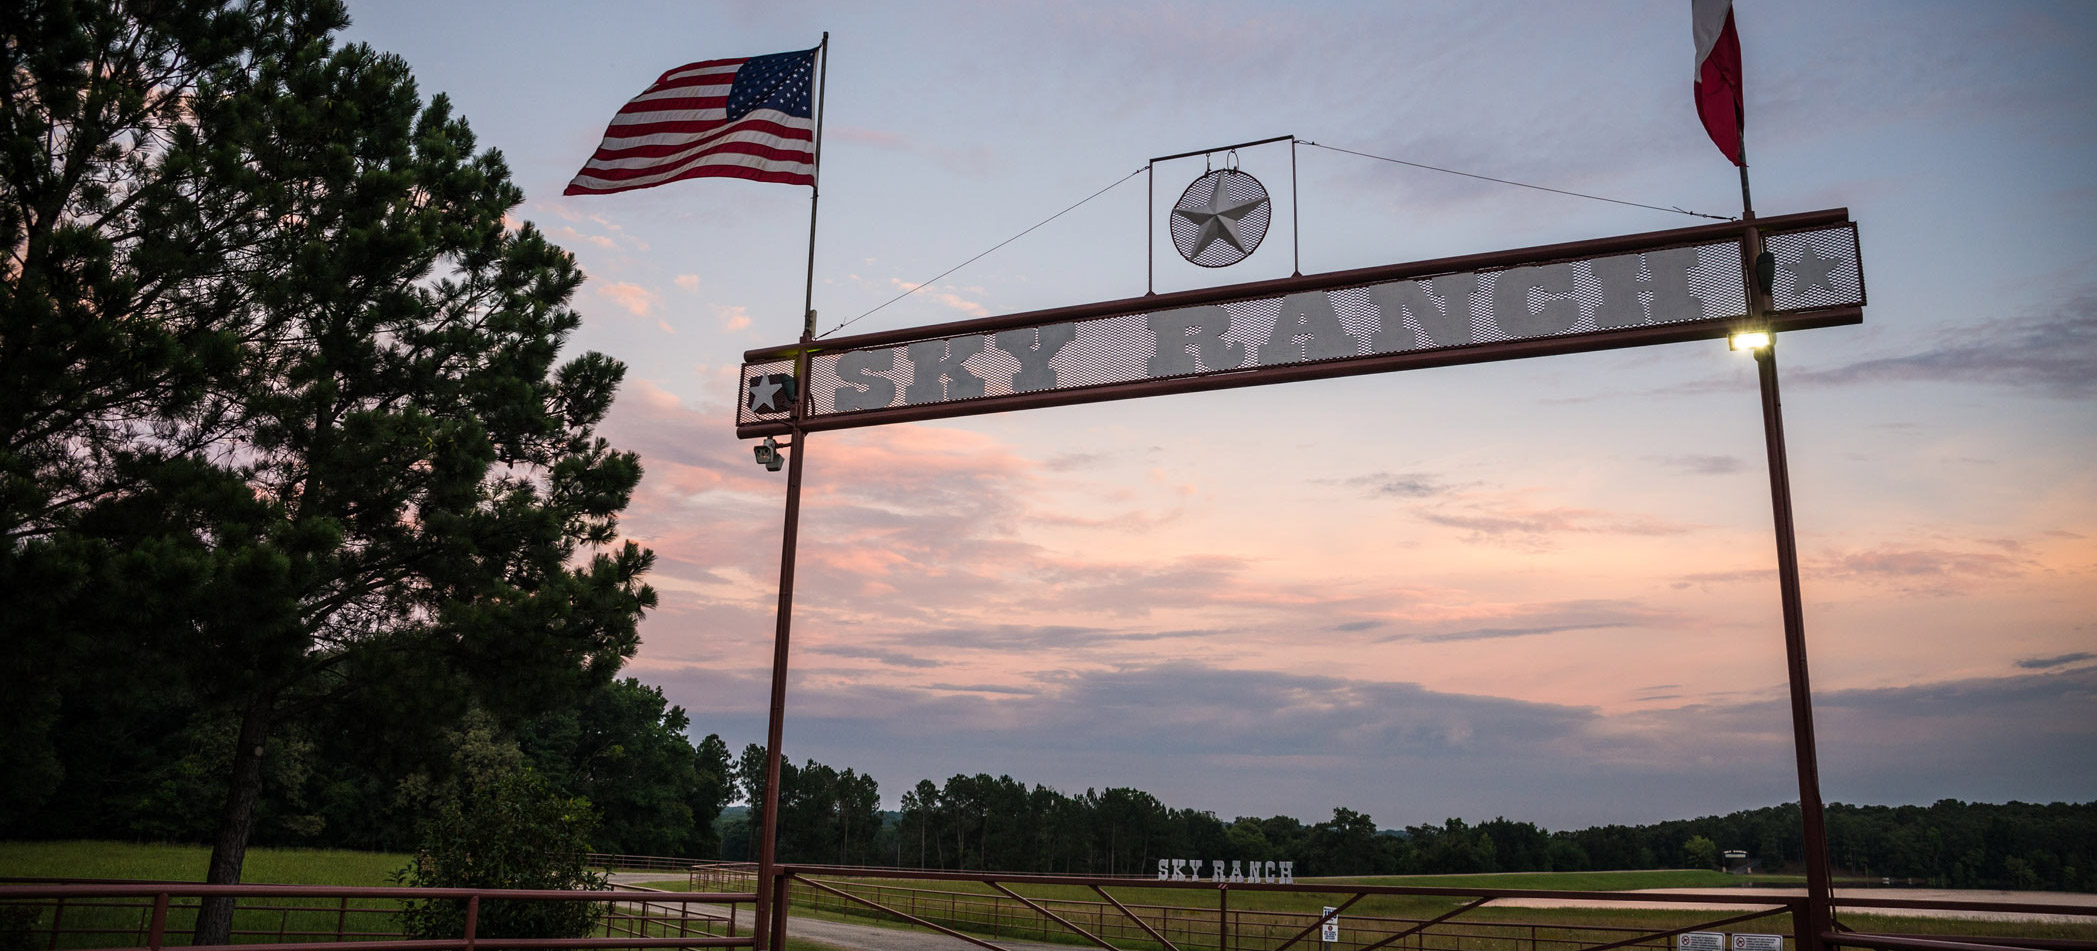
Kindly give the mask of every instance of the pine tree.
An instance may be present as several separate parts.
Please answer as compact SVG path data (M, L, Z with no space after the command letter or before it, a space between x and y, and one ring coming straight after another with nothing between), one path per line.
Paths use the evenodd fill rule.
M636 620L655 598L640 580L653 556L616 538L616 519L641 475L638 460L595 437L624 367L597 353L561 359L579 316L566 304L583 277L568 254L506 215L523 200L497 152L483 151L441 94L425 104L402 61L329 38L346 20L333 0L80 4L30 3L8 27L0 230L10 239L0 335L0 525L0 583L30 625L16 641L115 649L239 724L207 881L237 882L253 825L267 740L287 724L350 696L462 711L469 700L513 722L544 702L606 683L637 644ZM224 942L231 904L212 902L199 915L197 944ZM6 669L11 682L65 657L10 649Z

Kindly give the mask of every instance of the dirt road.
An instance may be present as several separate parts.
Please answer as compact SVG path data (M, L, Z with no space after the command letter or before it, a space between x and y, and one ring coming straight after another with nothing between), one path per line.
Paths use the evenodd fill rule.
M1980 901L2062 905L2097 908L2097 894L2077 893L1901 888L1873 888L1835 889L1838 914L1842 898L1864 898L1946 901ZM1904 917L1919 917L2060 923L2091 922L2087 917L2009 912L1875 908L1853 908L1852 913ZM1739 906L1713 903L1688 903L1659 906L1650 903L1597 900L1527 898L1495 900L1489 907L1562 908L1690 908L1702 910L1722 910ZM1803 887L1758 887L1723 890L1729 893L1767 894L1773 897L1797 897L1805 895ZM1719 891L1707 888L1660 888L1635 890L1647 894L1693 894Z

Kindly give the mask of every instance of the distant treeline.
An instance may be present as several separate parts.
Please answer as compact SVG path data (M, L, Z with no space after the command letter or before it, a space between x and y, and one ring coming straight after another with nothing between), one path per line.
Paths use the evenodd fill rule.
M1799 871L1804 866L1801 821L1796 804L1638 826L1610 825L1555 832L1504 817L1473 824L1452 817L1439 824L1381 830L1370 816L1343 807L1314 825L1286 816L1221 819L1211 812L1170 807L1144 791L1119 787L1073 795L1004 777L955 775L942 786L925 779L901 796L901 809L877 827L874 781L813 763L782 775L781 857L790 861L1083 874L1151 874L1160 858L1219 860L1293 860L1298 876L1624 870L1663 867L1716 867L1723 850L1746 850L1761 871ZM1946 886L2097 890L2097 803L1991 804L1944 800L1930 806L1828 806L1831 858L1841 874L1918 880ZM723 849L730 859L748 856L748 817L724 819ZM753 745L745 749L738 780L746 792L762 789L747 778L763 752Z
M1714 867L1722 850L1746 850L1762 871L1797 871L1804 855L1795 804L1639 826L1610 825L1556 832L1505 818L1381 829L1371 816L1341 807L1316 824L1285 816L1223 819L1207 811L1172 807L1140 789L1114 788L1071 794L986 773L917 782L889 813L873 776L808 760L782 764L780 854L783 861L1086 874L1152 874L1160 858L1294 862L1297 876ZM469 710L403 708L399 694L337 708L270 738L255 843L410 851L418 842L426 791L474 760L460 754L476 724L516 750L554 795L587 801L601 819L590 842L598 851L750 859L752 814L729 805L762 801L764 750L752 743L735 755L716 734L693 741L688 716L655 688L628 677L504 724ZM20 839L108 836L207 843L226 799L224 778L238 726L181 693L141 688L77 696L52 713L51 740L62 767L47 785L12 787L13 810L0 809L0 837ZM1945 802L1927 806L1829 806L1833 864L1844 874L1913 879L1946 886L2097 890L2097 802L2047 805Z

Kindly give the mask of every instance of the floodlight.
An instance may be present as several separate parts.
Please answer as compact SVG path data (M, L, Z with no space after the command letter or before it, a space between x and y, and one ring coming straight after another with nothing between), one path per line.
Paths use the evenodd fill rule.
M761 444L752 447L756 463L763 465L768 471L777 472L782 468L784 461L779 445L773 437L766 437Z
M1757 350L1770 346L1772 342L1772 334L1767 331L1744 331L1734 333L1729 336L1729 349L1736 351L1746 350L1750 351Z

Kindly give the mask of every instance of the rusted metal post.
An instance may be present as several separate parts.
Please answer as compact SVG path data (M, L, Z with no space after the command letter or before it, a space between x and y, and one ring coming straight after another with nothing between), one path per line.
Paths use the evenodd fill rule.
M1771 344L1754 350L1760 384L1777 547L1780 589L1806 865L1807 893L1803 926L1797 931L1798 951L1823 951L1822 934L1832 929L1830 869L1824 807L1821 797L1804 630L1802 599L1773 334Z
M340 898L335 936L335 940L339 941L344 940L346 928L346 920L349 903L349 897L345 895Z
M480 900L478 894L468 898L464 927L462 936L465 948L469 951L474 948L477 930L477 922Z
M1229 945L1229 891L1227 883L1220 883L1218 887L1219 929L1218 942L1217 946L1220 951L1228 951ZM1294 144L1292 140L1292 166Z
M770 910L771 918L771 936L777 949L785 949L787 940L786 929L791 896L792 879L788 873L781 873L776 888L773 905Z
M1798 951L1823 951L1822 935L1832 929L1831 878L1823 801L1821 797L1804 632L1802 598L1775 351L1776 332L1769 331L1769 343L1753 350L1758 370L1777 549L1781 600L1807 877L1805 925L1797 931ZM1762 330L1770 309L1769 290L1762 285L1760 259L1765 250L1753 210L1743 135L1739 163L1745 230L1742 251L1750 319Z
M770 913L773 905L784 901L775 891L779 877L777 869L778 804L780 795L781 751L785 706L800 503L807 433L799 430L791 439L785 506L766 757L766 779L762 795L757 904L754 935L756 951L772 951ZM797 396L794 415L798 421L808 400L807 372L809 360L805 346L812 341L812 334L803 331L804 348L796 362Z
M65 898L62 894L56 898L55 903L51 934L48 946L49 951L54 951L58 947L60 931L62 924L65 907Z
M164 943L166 919L170 898L169 893L163 892L156 894L147 941L147 947L155 951L163 947Z

